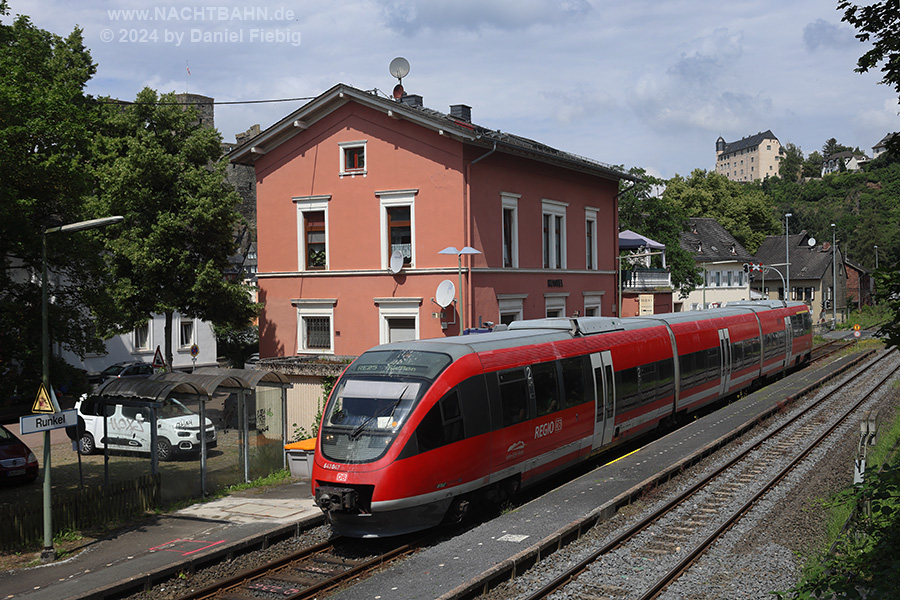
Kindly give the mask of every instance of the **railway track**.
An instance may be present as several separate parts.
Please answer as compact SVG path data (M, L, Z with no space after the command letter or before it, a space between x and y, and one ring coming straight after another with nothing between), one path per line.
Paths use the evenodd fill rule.
M831 356L853 344L853 342L845 340L835 339L813 347L811 355L811 364Z
M251 600L263 597L275 597L294 600L314 598L328 591L353 581L371 571L414 552L423 542L423 537L408 543L379 542L380 546L388 545L373 554L357 558L349 557L347 550L340 548L345 538L335 538L326 542L311 546L260 567L247 570L181 597L177 600ZM358 540L353 540L353 544L358 546Z
M844 423L900 368L900 353L890 350L858 372L850 382L837 386L800 412L733 456L728 461L627 529L620 533L526 596L526 600L540 600L558 591L567 598L638 598L648 600L657 597L693 565L704 553L837 428ZM623 569L623 565L642 564L654 564L654 576L625 576L633 569ZM875 385L855 384L863 375L878 376Z

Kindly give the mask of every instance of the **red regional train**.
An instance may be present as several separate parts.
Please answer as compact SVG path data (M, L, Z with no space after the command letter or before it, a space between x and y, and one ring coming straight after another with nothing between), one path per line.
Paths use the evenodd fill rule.
M335 533L356 537L382 537L422 530L461 516L474 498L500 499L588 458L593 454L669 424L714 401L809 360L812 344L812 324L807 305L797 302L767 301L730 304L726 308L618 319L605 317L555 318L513 322L505 331L376 346L356 359L338 380L322 414L311 480L316 503L324 511Z

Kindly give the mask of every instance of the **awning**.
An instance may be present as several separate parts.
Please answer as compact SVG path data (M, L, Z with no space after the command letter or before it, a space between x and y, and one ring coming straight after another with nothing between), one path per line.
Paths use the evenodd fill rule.
M619 250L630 250L642 248L650 248L658 250L665 250L665 245L656 241L634 232L630 230L626 230L619 233Z

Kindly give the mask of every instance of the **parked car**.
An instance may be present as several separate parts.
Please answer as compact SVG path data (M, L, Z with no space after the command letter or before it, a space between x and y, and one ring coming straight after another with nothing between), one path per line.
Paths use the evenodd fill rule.
M92 372L87 374L88 382L96 386L111 378L147 378L154 373L153 366L149 363L137 361L126 361L112 364L100 372Z
M108 444L109 449L151 453L151 408L147 406L128 406L120 404L104 404L97 398L81 398L75 406L79 418L84 420L84 430L79 441L82 454L91 454L104 448ZM157 455L160 460L169 460L178 454L199 453L201 449L200 434L200 417L174 398L168 398L157 410ZM207 448L214 448L217 443L217 432L211 420L207 417L205 425ZM104 407L107 416L106 437L104 437Z
M39 467L36 456L25 443L20 440L9 430L0 424L0 483L11 482L23 482L28 483L32 482L37 478Z

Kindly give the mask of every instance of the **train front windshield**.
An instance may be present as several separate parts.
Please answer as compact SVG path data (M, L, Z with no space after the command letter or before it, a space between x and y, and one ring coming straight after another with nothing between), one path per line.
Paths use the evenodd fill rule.
M321 434L321 450L326 459L347 463L361 463L374 461L383 456L419 400L436 378L452 361L446 354L408 350L381 350L366 352L352 363L340 380L325 409Z

